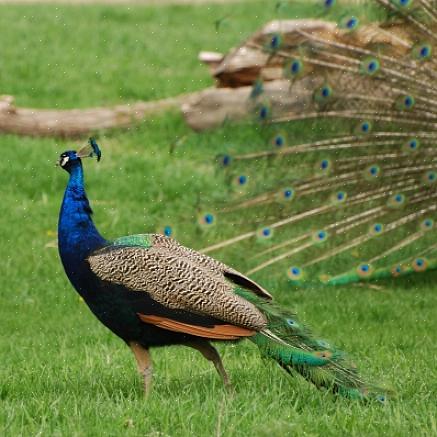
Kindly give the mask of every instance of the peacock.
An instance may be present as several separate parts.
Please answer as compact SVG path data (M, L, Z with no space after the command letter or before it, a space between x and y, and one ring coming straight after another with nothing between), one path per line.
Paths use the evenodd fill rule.
M85 191L82 159L94 156L100 161L101 153L96 141L91 141L78 151L69 150L60 155L59 166L70 174L60 212L58 230L58 244L60 257L68 279L100 322L125 342L134 353L146 393L150 390L152 375L151 349L164 346L183 345L196 349L214 365L225 385L230 383L219 354L211 342L235 342L246 338L257 345L262 354L274 360L287 372L301 375L318 387L355 399L386 401L387 394L375 385L367 383L359 374L356 367L345 354L325 341L317 339L297 318L295 314L272 303L272 296L262 286L230 267L210 257L183 246L162 234L144 234L125 236L111 240L104 239L92 221L92 211Z
M221 190L227 200L224 204L211 203L203 206L198 223L207 228L216 225L217 232L209 237L212 241L202 253L241 251L252 254L246 269L248 275L262 270L287 275L293 285L302 286L347 284L355 281L393 277L434 269L437 265L436 227L435 222L437 191L437 64L434 54L437 42L437 2L430 0L374 0L372 13L379 17L379 22L361 26L358 17L343 14L337 25L315 20L300 26L290 22L294 38L285 32L286 22L276 21L268 34L254 37L243 49L263 55L254 58L267 60L253 86L247 105L257 126L258 144L246 153L236 153L230 145L217 158L224 182ZM302 99L298 110L271 100L266 92L266 83L262 76L273 75L279 68L281 80L287 81L283 92L289 96L287 100ZM336 1L324 0L319 7L325 11L334 7Z

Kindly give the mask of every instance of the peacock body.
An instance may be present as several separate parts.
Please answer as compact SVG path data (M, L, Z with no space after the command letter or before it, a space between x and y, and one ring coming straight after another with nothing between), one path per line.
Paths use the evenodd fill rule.
M425 271L436 267L437 150L435 146L437 135L437 70L434 52L437 41L437 3L429 0L375 0L379 10L380 23L361 26L356 16L343 16L337 26L319 21L311 21L300 27L294 22L275 22L270 32L249 41L245 48L262 54L265 65L259 70L248 102L257 124L261 146L248 153L234 153L230 147L217 158L228 184L222 189L230 199L225 206L207 206L200 220L204 227L216 222L224 231L204 252L245 250L252 246L248 274L266 269L287 273L293 284L338 284ZM263 80L271 74L287 83L282 101L299 100L299 108L270 100ZM325 0L320 8L330 9L335 2Z
M342 352L325 342L316 339L297 319L295 314L281 309L271 302L271 295L258 284L239 272L212 258L182 246L172 239L160 234L144 234L121 237L111 241L102 237L93 223L91 209L84 188L82 159L96 153L100 159L100 152L96 143L91 140L90 145L79 151L67 151L61 155L59 165L70 174L61 208L59 220L59 253L68 278L97 318L109 329L128 344L135 356L147 391L151 382L150 348L179 344L195 348L214 364L224 381L229 382L218 352L209 341L237 341L246 338L255 343L263 354L273 359L289 373L299 373L320 388L326 388L351 398L365 399L371 397L383 400L385 395L360 377L355 367Z

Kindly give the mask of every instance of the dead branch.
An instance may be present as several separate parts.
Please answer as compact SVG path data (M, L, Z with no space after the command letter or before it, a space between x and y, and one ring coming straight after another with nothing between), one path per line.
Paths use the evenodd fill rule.
M0 132L34 136L75 137L89 135L99 130L129 127L143 120L149 116L154 116L158 113L170 109L179 109L181 105L195 99L198 93L192 93L171 98L148 102L139 102L109 107L99 107L83 109L56 110L46 109L17 108L14 104L14 98L10 96L0 96Z

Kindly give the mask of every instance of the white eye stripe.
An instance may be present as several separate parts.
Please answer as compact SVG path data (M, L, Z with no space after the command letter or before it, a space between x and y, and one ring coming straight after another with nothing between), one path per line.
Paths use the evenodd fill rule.
M66 165L65 164L69 161L69 157L68 156L64 156L61 161L60 164L62 167Z

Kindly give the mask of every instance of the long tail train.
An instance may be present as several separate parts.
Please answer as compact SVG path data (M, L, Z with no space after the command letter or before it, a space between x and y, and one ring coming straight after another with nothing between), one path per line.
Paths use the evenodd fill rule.
M209 212L200 217L204 228L217 222L218 236L203 252L208 253L219 250L256 253L247 263L249 274L268 268L272 272L276 269L287 273L292 283L300 286L317 283L334 285L425 271L437 266L437 254L435 217L437 208L437 96L435 51L437 44L437 10L435 2L421 1L376 0L383 22L361 26L357 16L343 17L328 35L325 28L308 30L289 25L294 32L286 33L286 22L277 21L276 31L251 38L244 46L266 57L265 75L279 70L290 87L284 91L292 96L305 94L309 99L299 112L291 112L274 104L264 92L262 77L255 82L249 103L260 123L258 131L262 149L234 154L230 145L218 159L230 184L222 190L228 197L225 207L204 206ZM335 2L325 0L320 8L329 9Z
M352 399L369 400L373 399L382 402L393 396L392 391L369 383L361 377L355 364L348 359L344 352L340 351L326 341L317 339L312 335L309 329L298 321L295 314L289 313L282 310L277 306L256 296L252 293L239 289L237 293L257 306L268 319L268 328L250 338L253 343L257 345L263 355L274 360L286 371L292 375L298 373L320 389L326 389Z

